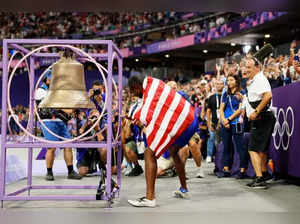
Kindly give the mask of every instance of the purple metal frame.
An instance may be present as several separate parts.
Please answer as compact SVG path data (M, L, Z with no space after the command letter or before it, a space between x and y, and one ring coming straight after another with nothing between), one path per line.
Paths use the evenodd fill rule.
M118 82L119 106L118 111L121 116L122 109L122 76L123 58L120 51L111 40L56 40L34 39L5 39L3 42L3 65L2 88L2 111L1 144L0 175L0 193L1 207L3 208L3 201L34 200L96 200L96 190L94 195L79 196L73 195L64 195L56 196L52 195L34 196L30 196L30 191L36 189L97 189L98 186L36 186L32 185L32 173L33 147L63 147L86 148L96 148L107 147L107 165L106 194L101 199L107 201L107 207L111 207L112 199L119 196L121 185L121 165L122 147L120 138L113 142L112 129L112 77L113 55L115 51L118 62ZM22 44L38 44L42 45L51 44L64 44L73 45L77 44L86 45L106 45L108 50L108 54L88 54L95 58L100 58L108 61L107 92L107 112L108 116L107 135L107 140L104 142L74 142L62 144L51 144L35 141L30 138L28 141L20 143L7 141L7 94L8 72L8 47L16 49L26 54L30 51L22 46ZM21 189L6 195L5 173L6 175L6 151L10 148L28 148L28 162L27 187ZM118 147L117 164L118 169L117 176L117 182L120 188L111 193L111 151L113 147ZM30 74L31 79L30 86L30 104L33 105L34 101L34 63L35 57L58 57L58 54L52 53L35 53L30 58ZM33 119L30 120L29 129L32 134L33 131ZM119 133L121 133L121 117L119 115ZM30 113L31 118L33 118L34 114L32 105ZM29 196L17 196L27 191Z

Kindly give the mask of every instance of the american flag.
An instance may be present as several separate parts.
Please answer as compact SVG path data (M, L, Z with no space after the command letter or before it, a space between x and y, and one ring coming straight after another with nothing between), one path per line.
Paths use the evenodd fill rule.
M159 158L193 122L194 118L194 107L182 96L163 82L158 79L150 77L145 77L143 84L143 97L142 102L133 113L132 117L137 120L141 121L146 127L146 134L148 147L154 152L156 157Z

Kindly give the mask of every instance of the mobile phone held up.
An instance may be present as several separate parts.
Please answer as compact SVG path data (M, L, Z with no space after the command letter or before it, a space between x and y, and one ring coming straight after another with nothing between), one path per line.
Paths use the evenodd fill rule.
M294 57L294 61L300 62L299 61L299 56L297 55L295 56Z

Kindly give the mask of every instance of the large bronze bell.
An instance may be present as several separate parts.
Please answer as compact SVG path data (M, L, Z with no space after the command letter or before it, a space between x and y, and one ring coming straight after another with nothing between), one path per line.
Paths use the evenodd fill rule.
M61 54L61 58L53 65L52 70L52 76L49 89L47 96L43 99L39 105L39 108L57 108L62 109L91 108L95 108L94 102L91 102L87 94L86 86L85 84L84 69L82 64L75 60L73 56L67 56Z

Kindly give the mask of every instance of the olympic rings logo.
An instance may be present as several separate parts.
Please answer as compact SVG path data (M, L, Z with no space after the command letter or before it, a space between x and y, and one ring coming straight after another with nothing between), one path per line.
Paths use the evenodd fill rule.
M276 117L276 121L272 135L273 136L273 140L274 146L276 150L279 150L280 146L282 146L283 150L287 151L289 147L290 139L293 134L294 130L294 113L292 107L289 106L285 113L283 108L280 108L278 112ZM288 123L287 120L289 114L290 114L291 120L291 128ZM276 142L276 140L275 135L276 137L277 131L279 135L279 142ZM287 142L283 141L283 137L286 132L287 138ZM282 117L283 122L284 123L280 124L279 119L281 115Z

